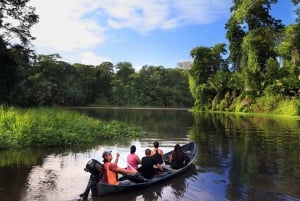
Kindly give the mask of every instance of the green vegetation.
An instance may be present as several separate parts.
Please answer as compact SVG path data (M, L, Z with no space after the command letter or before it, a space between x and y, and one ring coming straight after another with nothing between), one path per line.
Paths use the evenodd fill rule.
M111 122L103 122L84 115L77 112L51 108L46 108L24 109L12 107L8 107L0 106L0 149L12 148L35 147L47 147L68 146L94 142L98 140L109 139L123 139L135 137L139 134L141 130L140 128L132 127L122 123L113 121Z
M291 24L287 26L282 24L281 20L275 19L270 15L271 5L278 2L275 0L266 0L260 1L244 0L242 1L235 1L231 9L232 14L226 25L227 32L226 36L229 41L229 47L230 53L228 58L224 60L223 56L227 53L225 44L218 44L210 48L201 46L195 48L191 51L191 55L194 59L189 75L190 90L195 100L194 107L195 110L205 110L238 112L259 113L267 113L294 116L300 116L300 24ZM296 8L297 20L299 23L300 11L300 1L292 1Z
M271 6L276 4L278 0L265 0L255 1L251 0L233 1L233 5L230 9L232 13L225 26L227 31L226 36L229 42L228 47L226 43L217 44L211 47L199 46L192 49L190 54L194 60L190 69L168 68L144 65L140 71L136 72L131 63L126 61L115 64L104 62L96 66L79 64L70 64L61 60L59 54L41 55L36 55L29 48L29 43L33 38L30 34L30 27L38 22L38 16L34 14L34 8L27 6L28 0L1 2L0 7L4 11L0 17L0 22L10 18L15 19L14 23L0 23L0 40L0 104L12 105L25 107L48 106L83 106L92 105L105 106L192 107L196 110L200 110L259 113L269 113L294 116L299 116L300 78L300 4L299 0L291 0L295 8L295 24L284 25L280 19L276 19L270 15ZM20 44L12 44L7 36L13 35L19 38ZM15 23L19 21L19 26Z

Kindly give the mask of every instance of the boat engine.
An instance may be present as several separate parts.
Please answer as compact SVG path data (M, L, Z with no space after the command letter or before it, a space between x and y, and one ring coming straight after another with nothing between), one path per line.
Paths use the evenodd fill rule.
M98 161L94 159L90 159L86 165L87 166L83 169L87 172L89 172L93 175L96 175L101 177L103 173L103 165Z
M83 200L87 200L90 189L92 193L92 196L97 194L97 184L100 180L103 174L104 166L98 161L94 159L90 159L87 163L85 169L84 167L84 171L91 173L89 181L85 190L80 196L82 199Z

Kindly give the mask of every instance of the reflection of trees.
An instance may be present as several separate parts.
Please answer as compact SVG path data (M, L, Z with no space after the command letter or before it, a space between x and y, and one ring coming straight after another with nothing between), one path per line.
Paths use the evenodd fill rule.
M159 133L164 135L164 137L168 137L168 135L172 136L176 133L181 134L186 133L187 128L192 127L191 122L193 121L192 116L188 111L184 110L166 110L160 109L162 110L148 109L143 110L135 109L88 109L76 110L87 113L93 117L108 121L115 120L124 122L138 126L141 126L145 131L153 133Z
M265 192L288 192L300 196L299 192L295 187L300 188L299 180L296 179L300 177L300 128L299 121L291 119L263 117L246 115L244 116L225 114L198 113L200 114L194 114L195 123L191 130L191 138L198 143L200 152L198 160L200 165L205 168L221 174L229 171L229 175L230 183L227 187L227 197L232 200L237 197L246 197L251 195L258 194L257 189Z
M182 175L181 175L175 179L171 182L170 186L172 189L172 194L174 194L175 198L179 200L181 200L178 198L182 198L184 195L188 187L188 181L190 181L193 176L197 174L196 169L194 165L193 165L187 170L186 174Z

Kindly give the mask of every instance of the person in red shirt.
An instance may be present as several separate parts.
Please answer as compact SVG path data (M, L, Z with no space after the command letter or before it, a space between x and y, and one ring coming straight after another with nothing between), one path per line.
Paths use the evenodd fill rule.
M129 180L125 180L119 181L118 178L118 173L125 174L135 174L138 172L135 169L131 170L119 167L118 166L118 160L120 155L117 151L116 156L116 158L114 162L111 162L113 158L111 152L112 151L104 151L102 155L104 164L103 163L104 168L104 172L102 177L101 180L102 183L105 183L113 185L127 185L133 183Z

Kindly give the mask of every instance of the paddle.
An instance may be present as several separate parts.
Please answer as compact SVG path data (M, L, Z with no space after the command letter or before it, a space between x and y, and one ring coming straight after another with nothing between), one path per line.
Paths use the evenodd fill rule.
M155 187L150 184L148 179L146 179L141 175L139 174L141 173L137 173L138 178L145 182L158 196L162 198L161 194L160 193ZM121 160L127 164L131 169L134 169L131 165L120 156Z

